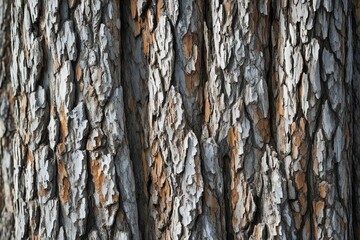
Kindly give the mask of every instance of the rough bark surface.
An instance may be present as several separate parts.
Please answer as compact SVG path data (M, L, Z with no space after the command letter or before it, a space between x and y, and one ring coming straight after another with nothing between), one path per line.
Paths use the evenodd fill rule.
M360 239L360 2L345 0L260 0L123 0L0 0L0 239Z

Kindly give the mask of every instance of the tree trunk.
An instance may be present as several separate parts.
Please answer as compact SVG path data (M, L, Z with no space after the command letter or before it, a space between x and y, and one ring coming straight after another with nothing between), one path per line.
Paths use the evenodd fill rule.
M345 0L280 1L188 0L63 0L46 1L36 0L0 0L0 211L0 239L360 239L360 88L360 2Z

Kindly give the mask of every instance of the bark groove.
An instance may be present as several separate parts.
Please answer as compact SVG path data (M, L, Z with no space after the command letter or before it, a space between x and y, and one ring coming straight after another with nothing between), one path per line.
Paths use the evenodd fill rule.
M359 131L360 103L359 84L360 44L360 2L344 0L279 1L197 0L84 0L0 0L0 213L0 239L359 239L360 233L360 136Z

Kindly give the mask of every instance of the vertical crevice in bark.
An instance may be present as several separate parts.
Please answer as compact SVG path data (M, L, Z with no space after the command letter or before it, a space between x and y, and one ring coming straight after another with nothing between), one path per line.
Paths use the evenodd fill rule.
M148 136L149 132L148 125L148 110L147 106L149 101L149 95L147 86L148 76L148 71L146 68L146 60L144 52L141 29L141 18L137 13L136 1L126 1L121 5L122 25L122 42L121 46L122 50L122 81L124 88L124 98L126 118L126 126L129 142L131 159L133 160L136 186L136 197L138 205L139 224L141 231L142 238L146 239L154 234L155 225L150 218L149 203L149 193L148 188L149 182L149 151ZM145 7L149 7L147 4Z
M225 210L224 211L224 216L226 235L226 239L234 239L233 230L231 222L231 209L230 204L231 196L230 192L231 188L231 181L229 181L230 177L230 169L231 169L229 156L225 155L222 160L223 162L222 168L223 170L224 194L223 198Z
M14 108L13 106L14 102L12 95L12 91L10 73L11 51L10 31L11 11L11 3L7 1L3 0L0 3L0 139L1 143L0 148L0 166L1 164L0 174L0 239L9 239L14 238L14 218L13 191L12 193L13 185L13 168L12 147L11 140L14 134L13 116Z
M202 104L201 93L201 77L200 73L202 45L202 17L201 8L196 1L183 2L143 1L130 1L129 5L131 12L131 17L127 9L127 32L126 41L132 46L131 50L124 50L131 56L126 68L124 80L130 90L127 99L127 112L131 118L128 122L128 126L133 134L132 142L136 144L141 143L141 155L137 152L137 147L133 146L133 154L137 160L141 159L143 176L139 176L138 182L142 185L138 194L142 207L146 212L141 218L145 229L145 236L166 237L172 236L174 238L195 236L199 225L197 219L201 209L202 183L200 160L200 144L192 128L200 128L201 124L199 120L201 108L197 104ZM132 120L140 114L140 124L134 124ZM194 179L195 183L187 184L187 179ZM148 222L154 222L153 227L149 226ZM195 188L197 192L191 192Z
M306 4L296 3L290 2L286 3L277 1L273 1L273 15L274 20L272 26L272 44L274 50L272 58L273 70L272 76L273 96L274 111L273 120L275 143L276 150L279 154L284 172L286 180L286 196L285 201L289 205L286 213L282 216L291 219L287 226L295 226L289 230L289 237L310 237L310 218L307 212L308 189L307 176L308 156L306 130L306 123L301 113L301 108L298 102L300 93L298 89L302 78L307 77L302 71L304 67L303 55L300 34L307 20L304 15L302 22L298 20L302 10L296 9L307 8ZM300 170L296 172L292 170L296 164Z
M279 34L276 55L273 59L275 66L275 73L273 77L278 93L275 98L277 117L277 148L284 162L287 179L289 198L297 236L312 236L316 239L333 236L345 237L352 233L345 226L351 222L351 214L342 203L346 201L346 206L351 205L349 201L350 192L341 188L349 189L349 158L345 156L350 152L349 146L345 144L350 123L339 115L351 116L346 107L351 105L351 100L345 95L349 88L345 73L345 60L349 54L345 49L346 24L348 16L348 7L345 2L335 1L329 1L322 3L316 1L311 4L296 2L279 3L277 7L277 25ZM310 221L314 232L310 235ZM340 179L337 174L348 176ZM319 20L316 25L313 19ZM337 225L336 231L331 230ZM339 215L344 217L340 221ZM338 188L338 184L343 186Z
M73 1L33 1L13 3L11 38L13 51L11 72L16 104L15 115L16 133L13 139L13 149L15 176L15 232L17 238L29 237L34 238L91 238L126 237L139 238L134 178L127 144L122 90L120 82L120 25L119 4L115 1L84 1L80 3Z
M268 42L268 61L269 65L267 69L266 75L266 79L268 90L269 113L269 131L270 135L269 140L269 144L275 148L276 148L277 144L276 131L277 126L275 118L276 116L276 102L271 100L275 98L274 94L276 90L273 80L274 71L273 56L277 53L273 47L276 43L272 42L277 40L272 37L272 30L276 31L276 27L274 30L275 15L276 1L270 1L269 6L268 34L269 35Z
M229 201L230 213L226 223L232 226L227 228L235 238L245 238L261 236L266 232L267 224L272 221L265 213L268 207L274 208L274 217L278 217L275 212L279 212L278 200L271 206L265 202L270 201L271 191L264 191L260 185L268 170L261 171L262 159L273 155L272 150L266 146L270 143L269 122L268 89L266 78L270 67L269 60L269 1L258 3L247 1L239 3L232 1L213 1L208 5L212 24L208 24L210 36L207 49L212 49L208 56L207 72L209 76L205 91L205 122L203 130L203 136L214 139L220 147L225 139L227 147L221 149L220 157L228 154L230 162L230 178L225 180L231 185ZM279 235L282 230L271 230L271 236ZM263 195L267 195L270 200L265 199ZM256 204L255 199L260 199ZM273 169L278 174L278 170ZM259 212L264 214L259 216Z
M353 55L353 60L352 64L353 70L352 89L353 95L353 148L352 147L353 155L353 164L352 162L353 169L352 171L353 173L353 227L354 236L356 236L355 239L360 239L360 148L358 147L360 144L360 121L359 123L360 115L360 50L360 33L359 29L360 23L360 1L353 1L352 4L353 8L352 13L352 25L353 41L352 43L354 52Z
M192 1L188 2L184 1L179 1L179 13L178 20L176 20L176 14L170 12L172 11L170 1L167 5L168 11L170 15L171 24L174 28L175 43L174 45L175 49L174 53L175 59L174 73L175 83L183 97L184 105L189 125L199 139L201 133L202 123L203 94L202 66L203 52L203 19L204 15L203 8L203 1Z

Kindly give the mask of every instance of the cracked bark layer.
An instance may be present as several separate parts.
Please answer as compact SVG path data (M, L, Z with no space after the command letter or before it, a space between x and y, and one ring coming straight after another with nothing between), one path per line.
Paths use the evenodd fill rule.
M95 239L124 238L139 238L138 220L134 178L126 134L123 100L123 92L120 82L121 65L120 32L121 24L119 10L120 6L117 1L14 1L11 8L11 44L12 62L10 71L14 102L13 114L16 131L12 139L13 181L9 181L13 186L12 212L14 220L13 236L17 239L30 238L55 239L77 239L83 237Z
M358 118L358 48L359 5L356 1L338 0L286 1L180 0L102 0L10 1L0 0L0 141L1 174L0 211L0 239L245 239L357 239L359 234L359 189Z
M348 3L347 1L314 1L302 4L289 2L274 4L274 15L272 43L274 51L273 56L273 63L272 82L275 116L273 124L276 146L284 162L290 211L295 228L291 235L299 237L311 237L315 239L326 239L331 237L341 239L352 238L352 204L350 191L351 187L351 160L350 135L352 119L349 109L351 105L351 81L352 69L345 65L351 66L351 40L352 34Z

